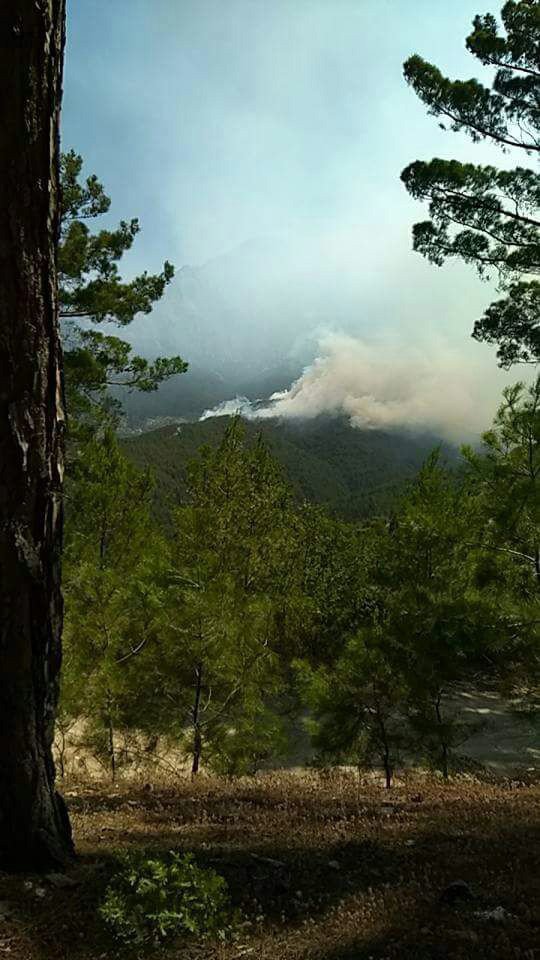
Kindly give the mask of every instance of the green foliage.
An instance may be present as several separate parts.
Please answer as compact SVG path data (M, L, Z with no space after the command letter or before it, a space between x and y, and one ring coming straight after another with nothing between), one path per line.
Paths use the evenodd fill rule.
M388 786L396 760L403 751L425 755L448 777L453 749L471 735L473 728L449 708L449 699L456 686L492 669L493 658L508 621L507 611L497 609L497 593L491 583L480 591L476 578L475 501L466 484L444 470L437 450L426 463L388 524L377 524L371 529L364 576L357 582L364 587L363 623L328 664L314 667L305 663L300 667L302 697L314 715L314 744L324 757L366 763L375 759L384 769Z
M267 753L269 728L277 735L278 723L268 724L268 698L277 696L283 682L279 653L278 614L286 603L290 581L294 571L294 546L290 532L292 512L291 496L276 464L260 440L252 446L245 445L240 422L233 420L217 449L205 449L189 468L190 503L176 512L159 646L145 651L142 661L145 680L137 689L145 704L144 711L133 703L133 714L144 712L145 722L178 738L192 755L193 773L197 772L204 751L217 767L233 772L252 766ZM159 700L148 692L159 688Z
M102 439L94 439L83 447L75 463L68 487L68 518L64 565L64 587L66 606L62 692L63 715L86 717L89 743L98 758L108 763L114 776L118 764L113 735L122 722L128 676L125 666L155 637L161 611L161 599L158 585L162 551L161 541L150 521L149 507L152 485L150 477L137 471L122 455L112 432L108 430Z
M516 669L530 682L537 676L540 663L540 592L540 378L530 388L520 383L504 391L504 399L495 419L492 429L483 435L483 447L480 452L464 447L464 454L468 464L470 481L477 491L477 513L482 517L480 567L484 589L489 582L497 592L499 609L506 610L509 626L504 647L507 675L511 676Z
M206 746L206 759L209 767L217 774L228 777L252 776L266 764L274 764L281 758L286 758L289 742L283 718L279 715L280 705L275 703L263 704L259 701L254 703L254 709L249 710L249 705L243 704L244 709L234 718L233 723L224 723L220 729L216 729Z
M482 278L497 274L506 297L491 304L484 316L475 322L473 337L497 344L499 364L507 367L516 362L537 362L540 357L538 322L540 300L538 282L533 279L540 269L540 180L537 171L519 166L511 170L435 158L429 162L415 161L404 170L401 178L412 197L429 202L430 219L416 224L413 229L413 248L439 266L448 258L455 257L475 265ZM415 54L404 65L405 78L432 114L449 122L451 130L467 132L475 142L487 140L507 150L515 149L533 157L539 150L540 111L537 91L540 80L540 6L537 0L504 3L501 15L506 34L500 34L495 18L490 14L476 17L466 46L484 65L497 67L491 90L476 80L450 81L436 67Z
M381 645L377 631L365 632L351 639L333 666L314 669L306 662L298 662L297 667L298 680L304 701L312 712L313 718L310 722L313 742L321 760L335 762L352 762L359 766L370 766L375 762L384 768L387 788L391 786L394 767L407 741L406 717L403 710L404 691L402 678L392 667Z
M456 750L475 730L453 707L455 692L480 677L526 687L538 677L540 533L539 492L540 384L528 389L519 384L505 392L503 404L479 451L465 450L465 467L459 472L447 469L436 449L396 503L392 516L355 524L328 516L320 507L298 501L266 444L236 419L220 425L217 445L204 447L186 470L184 497L166 537L151 518L152 479L127 460L111 430L77 449L68 489L68 529L65 570L66 600L66 642L61 731L80 715L86 719L87 738L95 754L114 774L120 761L118 731L141 731L174 739L197 773L201 763L227 776L248 774L288 753L287 733L302 701L309 711L313 742L321 761L382 765L388 786L400 757L424 757L447 777L455 766Z
M96 176L92 175L82 182L82 157L71 151L61 157L62 196L61 231L58 257L60 313L65 343L66 392L70 417L82 432L91 432L100 421L107 420L117 413L118 404L110 401L108 387L118 385L145 391L155 390L166 378L186 371L187 365L180 357L160 358L152 362L132 354L132 346L116 337L102 334L89 325L107 321L122 326L129 324L138 313L150 313L155 302L160 299L174 274L173 266L166 261L162 273L155 275L144 273L127 282L121 280L117 263L131 247L139 229L138 220L122 221L116 230L103 229L92 234L87 222L109 211L110 201Z
M226 881L213 870L196 866L192 855L170 852L167 857L147 856L143 853L128 854L120 861L118 869L107 889L104 900L99 909L100 914L112 931L116 939L126 943L143 944L149 942L161 942L178 937L225 938L230 931L233 920Z
M389 514L406 481L413 479L435 442L429 435L418 437L372 430L367 433L352 429L345 419L334 418L311 424L303 424L301 429L268 421L259 423L244 422L245 437L252 443L260 433L274 457L283 468L297 503L319 504L328 513L350 520ZM229 422L228 418L221 417L200 422L173 425L121 440L122 450L141 469L151 469L156 479L154 507L157 518L167 526L172 526L172 514L175 506L188 500L187 466L202 447L219 445Z
M476 321L473 331L473 337L478 340L498 344L498 357L500 366L507 368L517 362L534 363L540 355L540 328L538 322L540 314L540 282L531 280L529 283L521 282L510 285L507 297L493 302L486 310L481 320Z

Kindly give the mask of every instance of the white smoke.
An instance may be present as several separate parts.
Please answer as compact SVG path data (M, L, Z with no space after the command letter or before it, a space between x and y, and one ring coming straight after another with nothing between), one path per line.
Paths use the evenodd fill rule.
M453 441L467 440L488 428L497 407L502 388L509 377L496 368L492 353L485 348L471 346L466 351L440 339L419 346L381 342L374 344L343 334L330 334L320 341L320 355L288 389L273 395L266 404L252 403L244 397L226 401L214 409L205 411L201 419L238 413L248 419L278 418L287 419L313 418L323 414L345 414L353 427L386 429L401 428L432 430Z
M215 417L240 415L247 419L251 418L253 414L253 403L246 396L239 396L235 398L222 401L216 407L207 409L203 412L199 419L201 421Z

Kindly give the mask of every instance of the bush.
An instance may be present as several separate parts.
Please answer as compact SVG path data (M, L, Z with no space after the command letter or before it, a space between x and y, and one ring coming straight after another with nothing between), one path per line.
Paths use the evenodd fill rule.
M121 859L118 870L107 888L99 913L118 939L128 943L160 942L176 936L219 937L224 938L231 927L232 917L226 880L211 869L204 869L196 865L191 854L182 855L171 852L165 857L129 854Z

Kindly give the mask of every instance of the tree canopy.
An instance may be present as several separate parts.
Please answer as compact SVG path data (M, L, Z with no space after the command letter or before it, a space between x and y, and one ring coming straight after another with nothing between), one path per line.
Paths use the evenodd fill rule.
M112 414L119 407L109 394L109 387L119 386L144 391L153 391L167 378L186 371L187 363L179 356L150 360L133 354L131 345L124 340L96 329L96 325L107 323L123 327L129 325L138 313L149 314L174 276L173 265L165 261L162 272L154 275L145 272L128 281L121 279L118 263L131 247L140 229L138 220L121 221L116 229L101 229L93 233L87 223L109 212L111 202L98 178L94 174L82 179L83 158L72 150L61 156L61 181L62 187L61 230L58 256L60 316L62 320L68 411L71 417L83 423Z
M497 344L499 365L507 367L517 362L537 362L540 358L540 282L535 279L540 270L540 179L537 170L523 164L537 159L540 151L540 5L537 0L511 0L501 10L503 33L493 15L476 16L466 43L468 51L482 63L496 71L490 88L474 78L466 81L448 79L437 67L415 54L404 63L405 79L444 129L464 132L476 143L485 140L507 152L515 150L519 166L509 169L437 158L427 161L414 161L400 175L407 190L414 198L428 201L430 218L413 225L413 248L439 267L449 258L457 258L474 265L483 279L496 276L506 296L492 303L473 327L474 338Z

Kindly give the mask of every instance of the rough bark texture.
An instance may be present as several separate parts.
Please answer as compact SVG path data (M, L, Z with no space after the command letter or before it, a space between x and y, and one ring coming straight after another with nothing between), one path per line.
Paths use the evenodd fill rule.
M45 868L65 862L73 851L66 808L55 790L52 741L61 653L62 600L60 590L60 558L62 534L62 470L63 396L56 299L56 245L58 233L58 130L64 37L64 0L0 0L0 95L2 102L0 133L0 869Z

